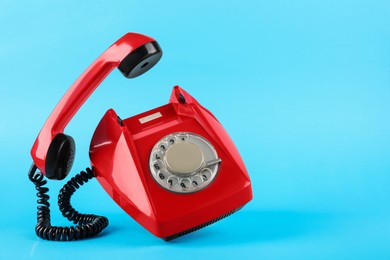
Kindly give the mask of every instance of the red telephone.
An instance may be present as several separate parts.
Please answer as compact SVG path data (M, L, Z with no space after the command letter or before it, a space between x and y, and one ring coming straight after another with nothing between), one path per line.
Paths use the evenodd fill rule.
M70 205L70 198L79 187L89 180L95 177L114 201L139 223L156 236L168 240L190 233L225 217L238 210L252 199L251 183L246 169L238 151L225 130L212 113L203 107L191 96L178 86L174 87L168 104L123 120L112 109L108 110L99 123L92 138L90 149L90 158L92 167L70 179L60 192L58 204L63 215L77 225L70 227L51 226L49 207L45 176L50 179L64 179L71 170L75 153L75 144L73 138L63 133L65 127L81 106L103 80L114 68L118 68L126 77L131 78L139 76L155 65L161 58L162 52L157 42L151 38L137 33L128 33L113 44L78 78L57 105L40 132L32 148L31 153L34 162L29 172L29 179L34 182L38 191L38 222L35 231L40 238L51 240L75 240L93 236L101 232L108 224L107 218L99 216L79 213Z

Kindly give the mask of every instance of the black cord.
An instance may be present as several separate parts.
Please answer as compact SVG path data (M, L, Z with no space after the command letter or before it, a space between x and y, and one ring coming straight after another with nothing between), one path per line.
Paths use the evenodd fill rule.
M76 190L85 183L94 177L93 171L88 167L86 171L82 171L67 182L60 191L58 198L58 204L63 216L77 225L75 226L67 227L51 226L49 195L46 193L50 190L46 187L43 187L47 182L41 172L37 172L37 167L33 164L30 169L28 174L29 178L36 186L38 200L37 215L36 235L45 240L64 241L69 241L82 239L92 237L100 233L105 228L108 226L108 220L106 217L89 214L81 214L72 207L70 201L71 197Z

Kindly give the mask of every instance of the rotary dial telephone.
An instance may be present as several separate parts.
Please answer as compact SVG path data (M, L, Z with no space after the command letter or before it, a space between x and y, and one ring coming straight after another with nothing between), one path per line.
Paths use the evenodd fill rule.
M126 78L134 78L146 72L160 60L162 53L160 46L155 40L147 36L135 33L128 33L118 40L97 58L74 83L62 98L48 118L32 147L31 154L34 162L27 174L38 190L38 206L36 234L43 239L61 241L82 239L95 236L108 226L108 218L101 216L80 213L71 206L70 198L79 187L93 178L97 178L98 182L117 204L146 229L156 236L166 240L170 240L192 232L215 222L237 211L252 199L251 183L245 166L237 149L225 130L212 113L198 103L195 99L179 86L174 87L168 104L126 119L121 119L112 108L108 110L99 123L92 138L89 151L91 166L70 179L59 192L58 204L63 216L73 222L76 226L64 227L51 225L48 190L45 186L47 179L63 180L71 170L75 154L75 142L71 136L64 134L65 127L81 106L110 72L117 67Z

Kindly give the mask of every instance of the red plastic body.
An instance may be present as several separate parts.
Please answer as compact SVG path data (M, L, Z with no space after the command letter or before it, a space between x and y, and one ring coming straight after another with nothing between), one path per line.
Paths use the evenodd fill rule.
M240 208L252 199L252 192L250 180L245 166L238 151L225 130L215 117L184 90L176 86L173 90L171 98L168 104L124 120L122 126L118 121L117 115L113 109L108 110L98 125L91 142L90 151L90 159L98 180L111 197L131 216L144 227L156 236L164 238L210 221L233 210ZM149 158L150 152L155 143L163 137L174 132L191 132L203 136L213 145L222 161L217 175L211 184L200 191L188 194L180 194L169 191L161 187L153 178L149 170ZM140 123L139 119L159 111L163 116L146 123ZM179 94L184 96L186 103L182 105L179 101Z
M129 53L142 45L155 40L147 36L134 33L128 33L113 44L94 61L72 85L62 98L48 118L38 136L31 150L31 154L35 164L41 172L45 174L45 162L48 148L55 135L63 132L66 126L85 101L114 68L117 68L120 63Z

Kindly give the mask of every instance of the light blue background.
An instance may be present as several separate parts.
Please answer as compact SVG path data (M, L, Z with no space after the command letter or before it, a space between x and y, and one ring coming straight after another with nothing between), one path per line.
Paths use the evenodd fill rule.
M144 258L159 257L168 259L204 258L223 259L390 259L390 5L390 1L342 1L338 0L316 1L148 1L36 1L2 0L0 4L0 91L1 184L0 259L45 258L65 259L96 258ZM35 189L26 177L31 161L29 152L34 140L47 117L66 90L88 65L109 45L129 30L156 37L164 51L163 59L153 70L135 80L127 80L117 71L113 72L80 110L66 130L77 142L77 154L73 174L87 166L89 141L98 122L106 110L111 107L125 118L164 104L168 101L172 87L177 84L193 95L219 118L234 140L245 161L253 183L254 199L240 212L207 228L177 240L167 243L151 235L121 210L94 180L74 196L73 205L81 211L105 215L110 219L110 227L98 238L78 242L60 243L44 241L37 238L34 232L36 216ZM58 213L55 198L63 182L50 182L54 225L69 225Z

